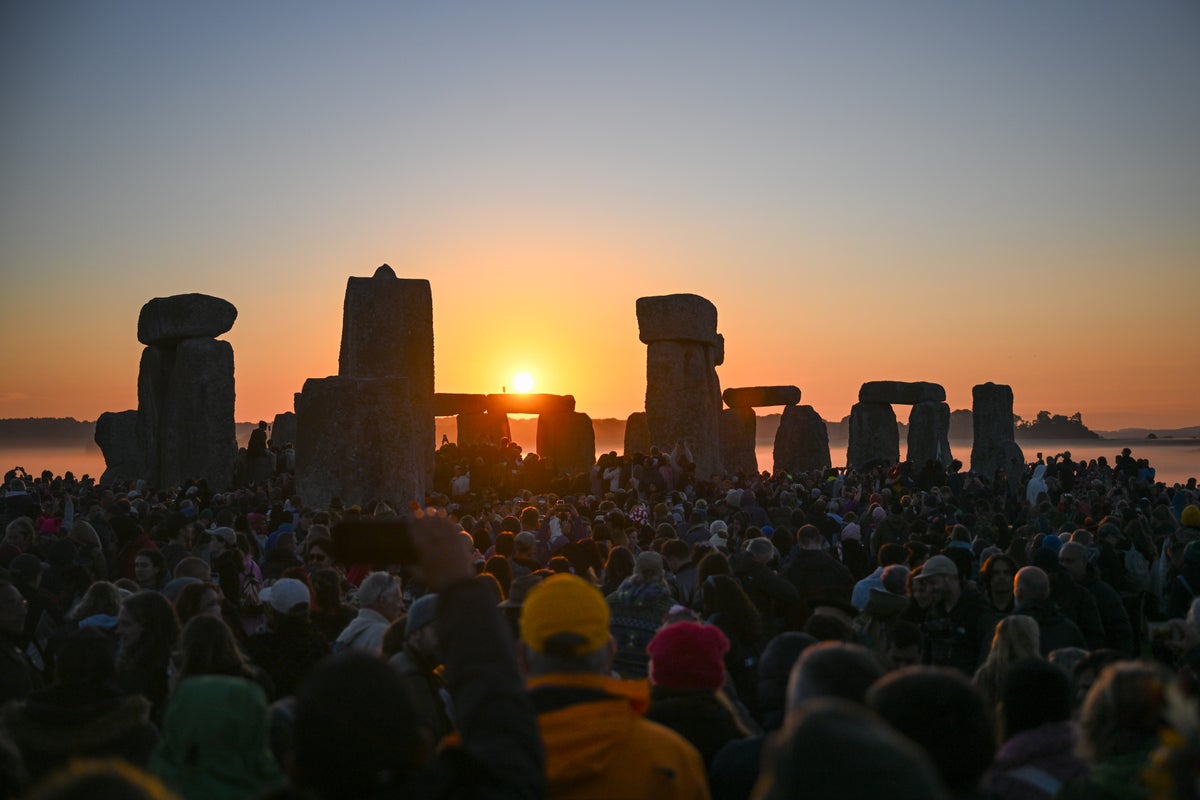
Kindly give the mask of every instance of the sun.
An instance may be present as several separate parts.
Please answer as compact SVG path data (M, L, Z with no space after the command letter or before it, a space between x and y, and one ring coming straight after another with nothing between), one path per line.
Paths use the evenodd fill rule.
M534 388L534 380L531 374L527 372L519 372L513 378L513 384L514 390L518 393L528 393Z

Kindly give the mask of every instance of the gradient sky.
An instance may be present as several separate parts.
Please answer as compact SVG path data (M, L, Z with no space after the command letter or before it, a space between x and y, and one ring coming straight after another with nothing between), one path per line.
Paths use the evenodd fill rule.
M96 415L136 407L137 312L151 297L200 291L233 301L238 420L284 412L306 378L336 374L344 283L389 262L400 276L429 278L433 288L438 392L496 392L522 369L536 377L536 391L571 393L592 417L623 417L644 404L646 347L638 341L634 301L644 295L692 292L713 301L727 345L721 385L794 384L827 420L846 416L864 380L929 380L944 384L952 408L970 407L972 385L989 380L1013 385L1017 414L1082 412L1091 427L1200 425L1200 4L1180 2L570 3L47 2L0 6L0 309L7 337L0 360L0 417Z

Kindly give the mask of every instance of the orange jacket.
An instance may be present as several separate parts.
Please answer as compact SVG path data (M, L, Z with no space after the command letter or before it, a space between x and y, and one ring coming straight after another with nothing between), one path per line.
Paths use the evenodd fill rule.
M707 800L709 793L706 772L698 751L686 740L668 728L642 718L649 703L649 684L644 681L624 681L595 674L555 674L530 678L528 688L536 694L540 687L604 692L602 699L589 699L539 713L538 720L546 753L547 797L554 800Z

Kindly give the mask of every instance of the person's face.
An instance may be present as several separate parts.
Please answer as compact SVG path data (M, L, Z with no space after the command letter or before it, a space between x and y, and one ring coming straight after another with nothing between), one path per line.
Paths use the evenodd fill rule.
M222 618L220 597L215 589L206 589L201 597L200 603L196 612L195 616L208 616L220 619Z
M210 553L213 558L220 555L229 548L223 539L219 537L213 537L210 546Z
M1007 563L1002 562L994 564L990 570L989 587L994 593L1005 594L1011 594L1014 575L1013 571Z
M931 582L934 579L920 579L912 581L912 598L919 608L927 608L933 603L935 595Z
M134 563L135 579L140 586L149 586L154 584L156 577L156 571L153 562L148 558L143 556L136 558Z
M0 632L12 634L18 634L23 631L28 608L28 603L15 586L9 586L0 591Z
M127 608L122 607L119 613L117 623L117 632L120 643L123 648L128 648L133 646L141 636L143 632L143 627L141 623L137 622Z
M318 569L332 566L332 559L320 546L311 548L306 556L306 564L313 569Z
M918 646L914 644L903 648L896 647L895 645L890 646L887 652L887 658L889 670L896 670L911 666L918 665L921 661L921 654Z
M1086 575L1086 559L1083 554L1068 550L1060 554L1059 561L1061 566L1077 581L1083 580Z

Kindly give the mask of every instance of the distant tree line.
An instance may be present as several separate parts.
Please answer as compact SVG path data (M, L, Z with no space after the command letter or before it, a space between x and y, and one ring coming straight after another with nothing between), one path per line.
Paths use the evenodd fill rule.
M1059 439L1100 439L1099 435L1086 427L1083 422L1081 413L1077 412L1069 416L1054 414L1044 410L1038 412L1035 420L1025 420L1016 416L1016 430L1019 435L1030 438Z

